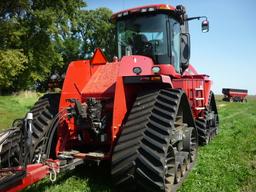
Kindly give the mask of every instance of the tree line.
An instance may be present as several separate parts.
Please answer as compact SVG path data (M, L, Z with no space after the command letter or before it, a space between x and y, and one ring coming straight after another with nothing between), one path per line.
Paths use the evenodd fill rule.
M114 25L109 21L113 11L106 8L101 8L94 10L90 10L86 9L86 2L82 0L0 0L0 93L17 91L24 89L33 89L36 84L42 84L49 79L50 75L56 71L62 73L66 70L68 63L73 60L84 59L89 58L96 47L102 48L110 59L115 52Z

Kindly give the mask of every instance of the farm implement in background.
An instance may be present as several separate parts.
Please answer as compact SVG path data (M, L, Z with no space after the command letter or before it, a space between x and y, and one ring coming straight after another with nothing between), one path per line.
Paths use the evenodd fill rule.
M224 88L223 87L222 92L224 96L223 101L236 102L247 102L246 96L247 98L248 94L248 90L240 89L227 88Z
M59 172L74 168L87 160L96 161L110 161L114 189L118 191L175 191L181 184L187 174L191 170L196 158L198 144L207 144L217 133L219 120L214 95L211 89L211 82L208 76L197 72L189 62L190 54L190 35L188 29L188 21L203 18L202 27L203 33L208 31L208 21L206 17L187 17L185 8L180 5L176 7L160 4L133 8L113 14L112 19L117 27L117 39L118 55L113 62L108 62L106 58L100 49L96 50L92 59L71 62L68 68L61 93L47 94L40 98L24 119L14 121L13 128L2 133L1 138L0 156L1 160L1 190L10 191L16 191L24 188L36 182L49 175L53 182Z

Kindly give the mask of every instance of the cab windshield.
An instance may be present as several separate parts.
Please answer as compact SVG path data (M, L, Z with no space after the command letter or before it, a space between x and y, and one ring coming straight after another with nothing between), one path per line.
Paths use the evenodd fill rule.
M170 56L170 52L168 44L167 35L167 24L168 16L165 14L155 14L153 15L141 15L137 17L133 16L127 19L118 21L117 23L118 49L118 54L119 58L125 55L140 55L147 56L152 58L156 64L171 64Z

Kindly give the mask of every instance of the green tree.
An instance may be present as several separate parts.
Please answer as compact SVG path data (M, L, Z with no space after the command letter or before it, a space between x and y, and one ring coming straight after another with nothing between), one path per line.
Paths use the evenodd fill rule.
M93 52L96 48L102 48L105 54L108 58L110 60L112 59L116 52L115 42L115 26L110 22L110 18L112 14L112 11L107 8L99 8L95 10L85 10L81 11L80 16L81 14L79 21L79 31L81 32L81 36L83 41L83 45L82 46L85 52L85 54L89 54Z
M31 87L37 82L43 82L47 80L53 71L57 70L61 72L65 70L70 61L79 59L83 59L91 53L98 47L103 49L107 57L111 60L115 52L115 43L114 34L115 28L109 20L112 14L111 10L105 8L101 8L94 10L89 10L81 9L87 5L83 0L11 0L2 0L0 3L0 40L1 62L3 70L0 70L1 81L0 86L3 89L11 88L15 90L24 89ZM9 74L4 71L12 66L16 69L12 69Z
M77 24L77 16L81 8L87 4L82 0L54 0L56 1L48 0L11 0L13 1L4 0L0 2L0 49L1 51L16 49L21 49L28 60L27 65L19 75L16 83L12 85L15 89L28 88L36 82L41 82L47 79L51 73L55 68L60 68L64 65L63 58L63 53L58 50L59 45L64 40L62 35L71 33L69 29Z
M58 68L62 68L65 63L63 60L63 53L57 49L62 43L65 35L71 33L69 29L77 24L77 18L80 8L86 5L82 0L54 0L56 1L48 0L33 0L31 7L32 11L28 20L29 31L26 40L28 41L27 46L25 49L28 54L30 68L26 70L23 77L25 80L25 82L32 82L32 83L36 81L41 82L45 80L50 76L51 72Z
M11 49L13 50L6 50L4 51L0 50L0 72L1 70L0 77L0 92L1 94L1 90L9 89L14 87L16 86L12 83L16 81L18 77L27 67L28 61L27 57L23 54L21 50L17 50Z

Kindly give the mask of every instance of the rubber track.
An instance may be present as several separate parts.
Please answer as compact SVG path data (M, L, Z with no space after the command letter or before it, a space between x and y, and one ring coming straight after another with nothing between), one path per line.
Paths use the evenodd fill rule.
M32 144L31 148L32 150L33 156L34 157L30 158L30 162L34 163L35 161L35 155L39 153L43 142L41 142L45 139L45 135L50 128L53 119L58 112L58 108L60 96L60 94L47 94L39 98L39 99L35 104L30 111L33 115L33 123ZM17 135L11 135L7 140L0 153L1 159L3 164L3 161L7 161L7 159L3 157L6 156L6 151L12 153L10 154L14 154L19 148L18 146L20 141L20 133L19 135L15 134ZM21 125L15 129L21 129Z
M198 141L200 145L204 145L208 144L209 140L208 139L210 133L211 135L214 130L219 128L217 126L216 128L210 127L208 126L207 121L206 119L199 119L199 118L195 120L196 125L198 132ZM214 96L212 92L210 92L208 104L208 107L206 111L205 110L206 115L208 112L211 112L212 108L216 108L217 109L216 106L212 106L212 105L216 105L215 102L212 102L212 99L214 99ZM218 114L216 110L215 114L218 116Z
M33 157L30 161L34 162L35 155L36 155L40 152L40 148L42 147L43 140L45 139L45 135L51 127L51 124L53 119L58 112L59 102L60 98L60 94L46 94L37 101L31 111L33 114L34 119L33 120L33 128L32 141Z
M134 164L137 157L137 151L145 129L145 125L152 110L158 91L158 90L146 91L138 95L128 117L126 124L123 129L114 149L112 159L112 168L111 172L113 181L115 183L116 187L119 191L129 191L133 190L134 174L135 169Z
M112 160L112 171L111 171L114 184L118 191L131 191L135 190L140 191L165 191L165 180L166 164L165 160L167 156L167 151L170 146L171 134L172 134L171 130L174 126L175 119L182 93L180 90L152 90L150 91L145 91L139 94L133 106L114 149ZM141 120L141 114L143 114L143 118ZM132 123L137 121L141 123ZM143 101L147 98L147 102Z
M16 158L18 161L18 156L20 149L20 145L19 147L21 136L20 129L10 129L0 134L1 140L1 144L0 159L0 163L1 167L8 167L9 162L10 164L10 166L15 166L17 165L16 162L13 162L13 158ZM4 140L4 135L8 133L8 137L5 139ZM11 157L10 158L10 159L7 158Z
M198 134L198 141L200 145L204 145L208 144L208 138L209 130L208 130L206 125L207 123L205 119L196 119L195 122L197 128Z

